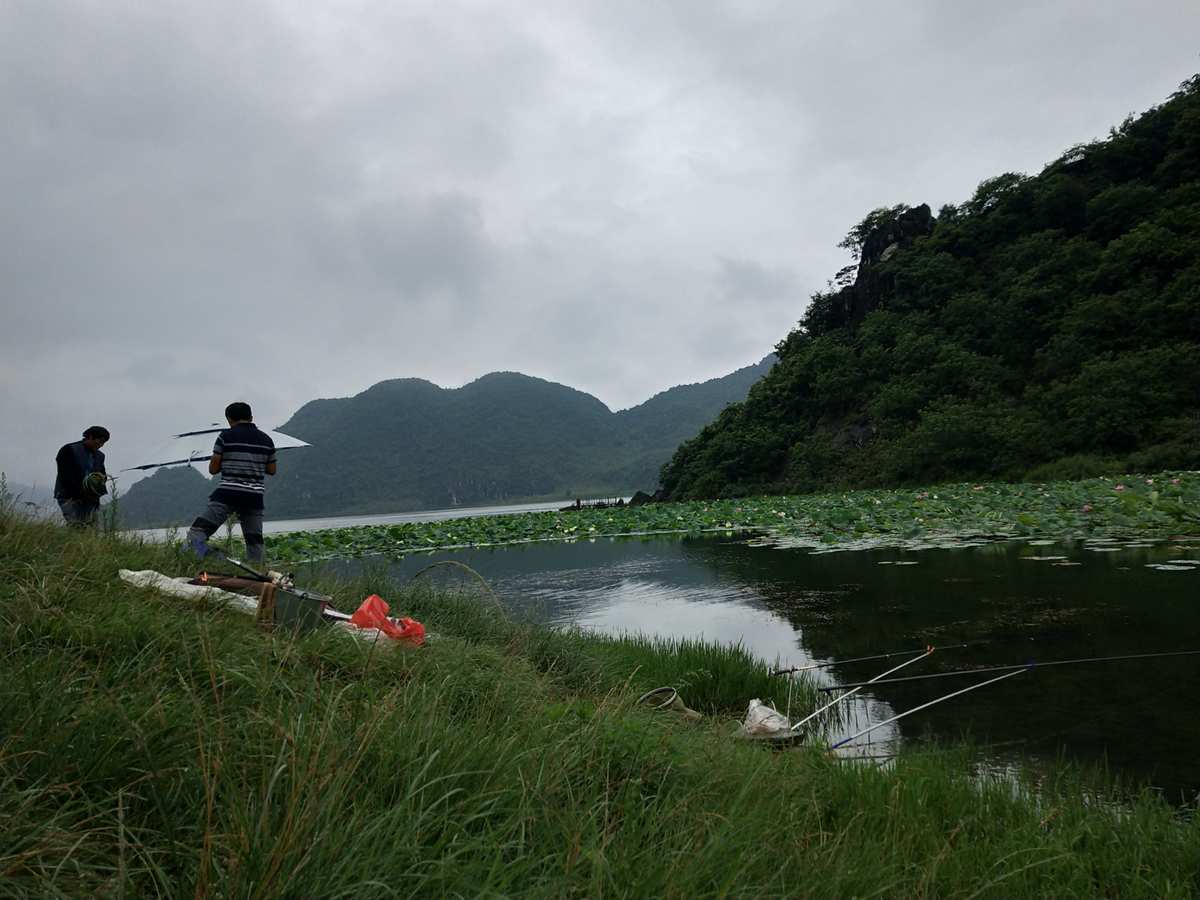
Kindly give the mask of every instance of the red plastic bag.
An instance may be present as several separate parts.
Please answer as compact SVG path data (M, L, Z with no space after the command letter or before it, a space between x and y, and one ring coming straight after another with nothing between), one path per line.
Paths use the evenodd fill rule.
M422 624L408 617L396 619L386 616L390 606L378 595L373 594L366 598L350 619L351 623L360 628L375 628L393 639L409 641L417 647L425 643L425 630Z

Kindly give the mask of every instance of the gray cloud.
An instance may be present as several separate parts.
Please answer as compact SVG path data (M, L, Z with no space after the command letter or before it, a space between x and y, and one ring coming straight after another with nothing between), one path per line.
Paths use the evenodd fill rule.
M416 204L402 200L366 207L357 213L351 227L353 233L338 243L352 245L360 264L385 288L400 296L413 295L419 296L438 291L446 292L460 299L475 298L482 280L491 266L493 252L485 233L479 202L463 195L442 194L420 198ZM354 272L343 272L349 281L354 279Z
M516 369L588 390L618 409L674 384L714 377L762 357L800 317L806 300L845 260L835 243L868 210L884 204L960 201L984 178L1006 170L1035 171L1071 144L1101 136L1125 115L1160 101L1197 68L1194 41L1200 10L1185 0L1155 4L1153 16L1132 0L989 5L933 0L912 4L598 0L533 6L512 2L280 4L271 0L147 3L12 0L0 9L0 338L0 469L25 482L46 482L54 449L95 419L113 428L113 464L134 465L172 431L213 420L234 397L252 401L260 420L276 425L308 398L352 394L383 378L415 376L455 386L493 369Z
M723 300L730 302L749 300L774 300L782 298L794 303L797 298L796 277L786 269L771 269L753 260L719 258L720 268L716 278L719 293Z

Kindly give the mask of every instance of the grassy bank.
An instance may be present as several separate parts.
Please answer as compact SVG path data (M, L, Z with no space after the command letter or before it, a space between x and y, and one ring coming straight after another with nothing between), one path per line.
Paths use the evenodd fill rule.
M274 559L292 561L373 554L396 555L426 550L540 541L568 541L611 535L754 530L789 545L847 549L865 546L916 546L927 543L951 544L970 539L1022 536L1163 536L1200 533L1200 472L1161 472L1152 474L1039 483L944 484L922 488L841 492L654 504L643 506L476 517L465 519L366 526L267 536L267 546Z
M780 754L729 739L730 723L750 697L781 693L761 665L735 652L695 645L606 640L512 623L488 600L368 579L332 586L350 605L371 589L424 622L439 637L422 651L372 652L341 635L323 632L294 640L257 631L246 616L127 587L115 577L119 567L185 573L190 565L174 551L0 515L0 728L0 896L386 897L391 896L1055 896L1188 897L1200 889L1200 827L1149 793L1111 804L1067 770L1018 791L1012 781L972 778L966 752L911 753L886 771L831 759L814 748ZM665 682L680 686L688 704L710 714L698 725L633 706L639 691Z

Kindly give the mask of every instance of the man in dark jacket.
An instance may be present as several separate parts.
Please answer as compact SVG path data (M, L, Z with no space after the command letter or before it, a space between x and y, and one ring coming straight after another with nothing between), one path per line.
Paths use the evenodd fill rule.
M105 457L101 449L110 437L109 431L101 426L91 426L82 433L82 440L66 444L56 454L57 473L54 495L68 524L79 527L94 524L95 515L99 508L101 496L107 492L106 482Z
M225 414L230 427L218 434L209 466L209 473L222 475L220 486L210 495L208 508L195 519L187 535L187 545L202 558L210 552L207 541L232 514L236 514L241 525L248 560L261 563L264 555L263 520L264 475L276 475L276 451L272 439L253 424L250 405L237 401L226 408Z

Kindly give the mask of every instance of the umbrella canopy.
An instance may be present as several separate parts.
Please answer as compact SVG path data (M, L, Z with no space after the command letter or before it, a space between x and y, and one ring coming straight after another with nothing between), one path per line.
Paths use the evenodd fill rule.
M226 428L215 425L211 427L176 434L153 456L157 461L130 467L123 471L143 470L176 465L199 463L211 459L215 436ZM273 441L277 450L288 450L312 446L306 442L278 431L263 429Z

